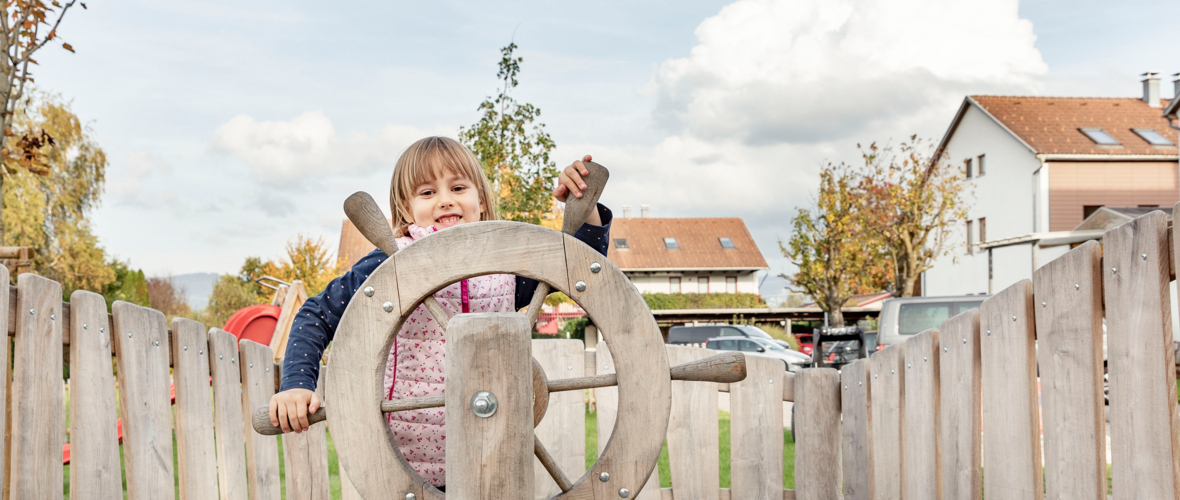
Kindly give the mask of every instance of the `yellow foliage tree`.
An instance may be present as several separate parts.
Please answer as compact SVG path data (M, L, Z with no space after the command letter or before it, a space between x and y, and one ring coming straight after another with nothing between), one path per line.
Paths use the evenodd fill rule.
M310 296L317 295L325 289L330 281L343 274L345 263L334 258L322 237L313 239L300 234L286 244L286 256L283 260L265 262L262 267L262 274L277 278L287 282L301 279Z

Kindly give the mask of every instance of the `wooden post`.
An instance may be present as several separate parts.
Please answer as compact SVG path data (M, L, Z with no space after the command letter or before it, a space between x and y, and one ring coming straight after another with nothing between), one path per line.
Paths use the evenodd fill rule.
M838 371L828 368L802 370L796 378L797 424L802 431L796 444L796 497L807 499L827 499L836 500L841 498L839 481L840 429L840 375ZM731 388L735 389L742 384L733 384ZM735 476L734 487L739 487ZM763 435L762 440L770 437Z
M531 496L534 489L533 458L531 328L525 316L515 313L459 314L451 319L446 335L448 350L446 360L447 390L445 395L448 421L446 459L448 472L447 493L458 498L480 499L525 498ZM475 414L476 398L485 391L495 397L495 412L485 417Z
M869 363L869 359L861 359L844 366L841 371L841 408L842 420L841 431L843 443L842 447L843 477L845 500L867 500L873 497L873 475L872 436L869 417L870 413L871 395L869 390L871 386Z

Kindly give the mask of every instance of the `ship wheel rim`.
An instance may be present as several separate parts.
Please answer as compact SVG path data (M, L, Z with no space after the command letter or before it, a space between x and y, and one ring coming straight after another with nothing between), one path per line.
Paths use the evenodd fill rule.
M671 408L669 368L658 326L639 293L617 267L591 247L573 237L541 226L505 221L488 221L455 226L414 242L380 264L361 286L374 292L354 295L341 319L331 354L332 364L325 381L325 399L339 458L363 498L394 497L412 493L419 499L445 499L445 495L416 473L400 452L380 410L388 353L403 322L426 297L450 284L470 277L492 274L511 274L541 281L579 303L598 327L611 353L618 378L618 414L612 434L594 466L574 482L571 489L553 498L578 497L615 498L623 487L636 493L653 473L666 432ZM608 472L610 481L599 481L601 472ZM372 435L384 435L386 439L374 439Z

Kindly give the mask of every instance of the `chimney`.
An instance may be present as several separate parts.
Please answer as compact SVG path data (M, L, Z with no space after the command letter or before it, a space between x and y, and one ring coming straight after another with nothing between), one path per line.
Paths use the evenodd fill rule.
M1159 83L1158 72L1149 72L1143 73L1143 93L1142 100L1151 107L1157 108L1161 107L1159 92Z
M649 211L650 206L645 204L644 205L640 205L640 217L644 218L648 217Z
M1172 75L1173 77L1173 82L1174 90L1173 99L1180 98L1180 73L1176 73Z
M623 214L623 218L630 218L631 214L631 205L622 205Z

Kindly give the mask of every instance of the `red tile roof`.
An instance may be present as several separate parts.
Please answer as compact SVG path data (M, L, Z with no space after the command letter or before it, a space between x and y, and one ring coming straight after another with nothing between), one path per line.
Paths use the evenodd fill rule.
M344 261L346 269L350 269L353 265L370 252L376 248L374 244L370 243L356 228L349 219L344 219L342 223L342 230L337 254L339 261ZM390 223L392 228L392 222L387 219Z
M689 269L768 269L768 265L742 220L738 218L615 218L612 224L608 258L622 270ZM676 238L679 250L666 249L664 238ZM735 248L725 249L718 240L722 237L730 238ZM620 239L626 239L627 250L618 248L617 244Z
M1178 131L1169 127L1167 120L1161 116L1162 109L1150 107L1139 98L1082 98L1060 97L990 96L968 96L968 101L977 104L1039 154L1118 155L1177 155ZM1119 142L1123 147L1103 147L1096 144L1078 130L1084 127L1100 128ZM1173 142L1173 147L1155 147L1133 132L1132 128L1151 128ZM1160 100L1165 109L1169 100Z

